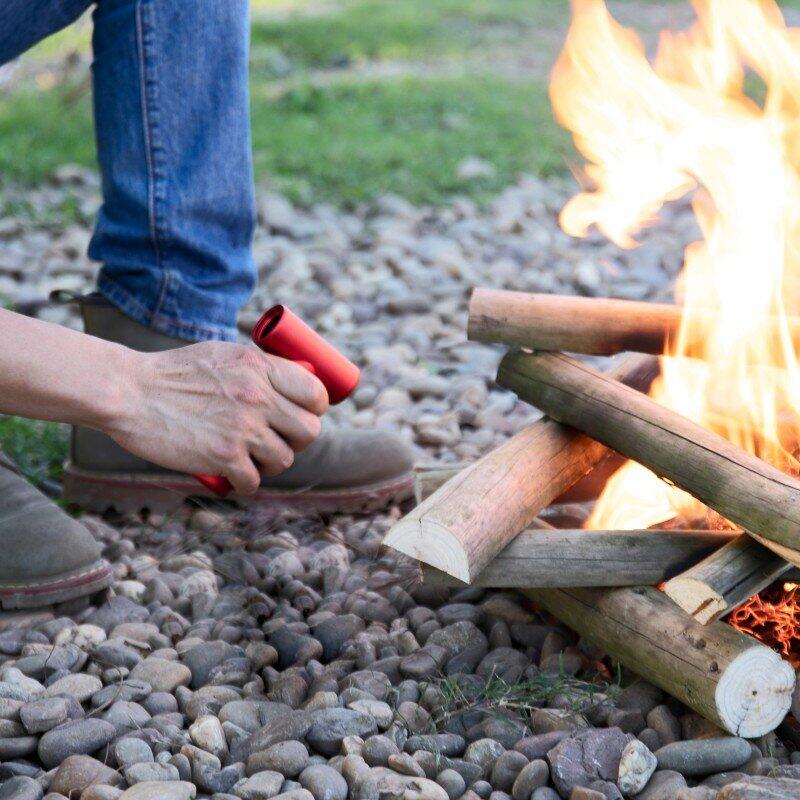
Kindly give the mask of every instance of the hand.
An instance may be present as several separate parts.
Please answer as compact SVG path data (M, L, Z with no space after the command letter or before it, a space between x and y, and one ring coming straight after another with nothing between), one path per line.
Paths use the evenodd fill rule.
M295 455L314 441L322 428L319 417L328 409L328 398L324 385L308 371L290 361L269 355L253 347L219 342L205 342L178 349L149 354L129 352L132 363L124 413L104 425L103 430L128 451L170 469L184 472L225 475L239 494L253 494L259 486L261 474L277 475L292 465Z

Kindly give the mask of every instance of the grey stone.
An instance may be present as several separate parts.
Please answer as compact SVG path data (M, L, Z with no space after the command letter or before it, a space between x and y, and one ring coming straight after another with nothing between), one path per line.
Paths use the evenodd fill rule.
M260 771L276 771L288 778L294 778L307 766L309 758L308 750L302 742L293 740L276 743L262 751L255 752L247 759L247 774L251 775Z
M364 738L377 733L377 726L374 720L365 714L345 708L328 708L314 713L313 722L306 736L307 743L318 752L329 757L334 755L339 751L343 739L347 736L357 735Z
M717 800L796 800L800 795L800 781L788 778L776 778L761 776L752 776L726 785L717 793Z
M550 776L550 772L547 764L544 760L538 759L531 762L522 769L512 785L511 793L514 800L530 800L531 796L536 789L546 785Z
M130 674L131 679L144 681L150 685L153 691L166 692L173 692L180 686L188 686L192 679L192 674L187 666L178 662L150 656L134 667Z
M65 723L45 733L39 741L38 748L39 757L47 769L58 765L70 755L83 754L91 754L110 743L117 733L113 725L103 720L92 718L86 718Z
M643 790L657 767L657 758L638 738L628 742L623 750L619 764L618 777L616 782L621 792L627 796L634 795Z
M466 790L466 783L463 777L459 773L452 769L445 769L436 776L436 781L447 793L450 800L455 800L463 794Z
M193 784L182 781L178 782L153 782L139 783L129 788L120 796L119 800L192 800L196 797L197 789Z
M379 766L387 766L389 757L400 752L396 743L391 739L383 735L375 735L365 739L362 749L362 755L367 764L372 767Z
M124 769L132 764L152 762L154 760L153 753L150 746L142 739L130 737L124 737L114 742L111 749L113 755L118 766Z
M56 770L49 787L49 791L70 797L73 792L81 792L89 786L100 784L116 786L121 782L119 773L101 762L86 755L73 755L65 759Z
M674 770L689 776L708 775L713 773L734 770L746 763L751 758L751 748L747 740L737 737L722 737L711 739L687 740L665 745L655 753L659 770Z
M499 756L492 767L491 773L490 782L495 789L506 792L510 792L517 777L524 767L528 765L529 759L521 753L514 750L508 750Z
M562 740L547 755L554 785L561 795L568 796L575 786L587 786L596 780L616 781L618 775L620 759L624 748L634 737L614 728L609 729L591 729Z
M312 794L316 800L346 800L348 792L348 786L342 775L330 766L321 764L315 764L305 768L298 778L299 783Z
M18 776L5 781L0 786L0 800L41 800L44 794L41 785L36 781L31 778L24 776Z
M69 720L82 717L84 713L80 704L73 697L43 697L22 706L19 711L20 722L29 734L43 733Z
M635 796L635 800L673 800L678 792L687 786L685 778L680 773L669 770L657 770L653 775L644 790Z
M261 771L237 783L233 788L233 793L242 800L268 800L280 792L284 779L280 773L272 771Z
M461 736L451 733L438 733L440 734L417 735L409 737L406 741L404 747L405 752L409 753L413 753L419 750L423 750L434 753L449 756L456 756L460 755L464 752L466 745L465 739Z
M180 781L180 775L178 769L173 765L168 763L146 762L132 764L124 770L125 778L129 786L139 783L146 782L163 782Z
M193 689L197 689L207 684L211 671L229 659L242 654L241 649L224 641L210 641L196 646L181 655L181 659L191 672L191 685Z
M503 745L493 739L483 738L469 744L464 755L464 759L481 767L483 777L488 777L496 760L506 751Z

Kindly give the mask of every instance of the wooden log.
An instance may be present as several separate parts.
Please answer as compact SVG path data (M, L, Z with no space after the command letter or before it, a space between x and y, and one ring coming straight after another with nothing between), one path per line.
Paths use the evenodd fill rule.
M440 488L452 478L468 466L464 463L450 464L433 464L415 465L413 472L413 488L415 501L418 505Z
M608 453L604 445L544 417L525 428L499 447L461 471L390 529L383 544L437 568L468 584L517 533L529 526L538 513L593 467ZM612 374L636 386L648 386L657 369L656 360L648 356L628 355L615 366Z
M717 550L698 563L667 581L663 590L673 601L700 623L707 624L727 614L790 570L792 566L782 558L749 536L736 536L732 541Z
M651 587L605 589L527 589L524 593L557 618L600 647L610 656L732 734L747 737L756 737L772 731L780 724L789 709L795 682L794 670L776 652L720 621L703 626L686 614L660 591Z
M660 355L666 352L667 342L674 342L680 326L682 307L672 304L558 295L533 294L491 289L477 288L472 293L469 309L468 338L475 341L502 343L542 351L563 351L586 354L607 355L628 351ZM685 344L689 353L696 345L700 352L707 333L719 322L714 311L693 312L693 324L686 334ZM794 341L800 343L800 319L788 318L785 322ZM764 326L772 326L777 338L782 324L776 319L764 321Z
M590 531L581 529L526 530L520 533L474 579L472 585L481 587L504 588L604 587L659 584L742 536L739 532L727 531L688 530ZM423 567L423 579L438 585L464 585L456 579L438 570Z
M606 375L561 354L546 353L534 354L516 351L508 354L499 365L498 382L564 424L573 426L623 455L640 463L684 490L738 526L761 537L759 541L796 565L800 562L800 482L731 443Z

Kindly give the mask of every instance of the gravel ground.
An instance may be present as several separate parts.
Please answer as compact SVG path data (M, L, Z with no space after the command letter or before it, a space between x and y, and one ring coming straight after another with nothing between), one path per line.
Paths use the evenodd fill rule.
M751 742L727 735L655 688L616 671L604 655L513 593L474 589L444 590L419 583L414 565L380 549L382 538L401 509L370 517L312 518L277 509L186 508L173 517L84 518L116 568L113 594L42 613L5 618L0 636L0 799L165 800L212 796L216 800L458 800L614 800L787 800L800 797L800 756L774 733ZM536 414L491 383L499 351L464 342L466 300L471 285L637 298L649 297L676 274L683 244L697 234L688 206L676 203L633 252L624 253L596 238L575 243L558 231L556 215L569 187L525 178L483 209L458 199L442 209L416 208L392 196L347 215L328 206L297 210L278 195L261 193L261 223L254 248L261 276L258 294L242 319L243 333L267 303L286 302L364 367L364 381L353 399L334 410L338 422L398 430L418 448L421 460L470 460L501 442ZM77 323L73 307L46 302L52 288L89 289L94 268L83 254L97 193L91 175L64 168L51 185L27 196L31 208L0 219L0 292L19 308L68 325ZM78 222L64 230L56 221L67 204Z

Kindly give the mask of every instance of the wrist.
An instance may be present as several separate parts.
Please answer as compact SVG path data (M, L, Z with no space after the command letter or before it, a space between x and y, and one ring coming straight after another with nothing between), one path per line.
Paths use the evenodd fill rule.
M115 343L103 342L106 351L102 355L102 367L98 370L95 384L92 388L88 418L83 424L106 433L119 432L134 427L133 420L137 411L141 406L147 361L145 354Z

